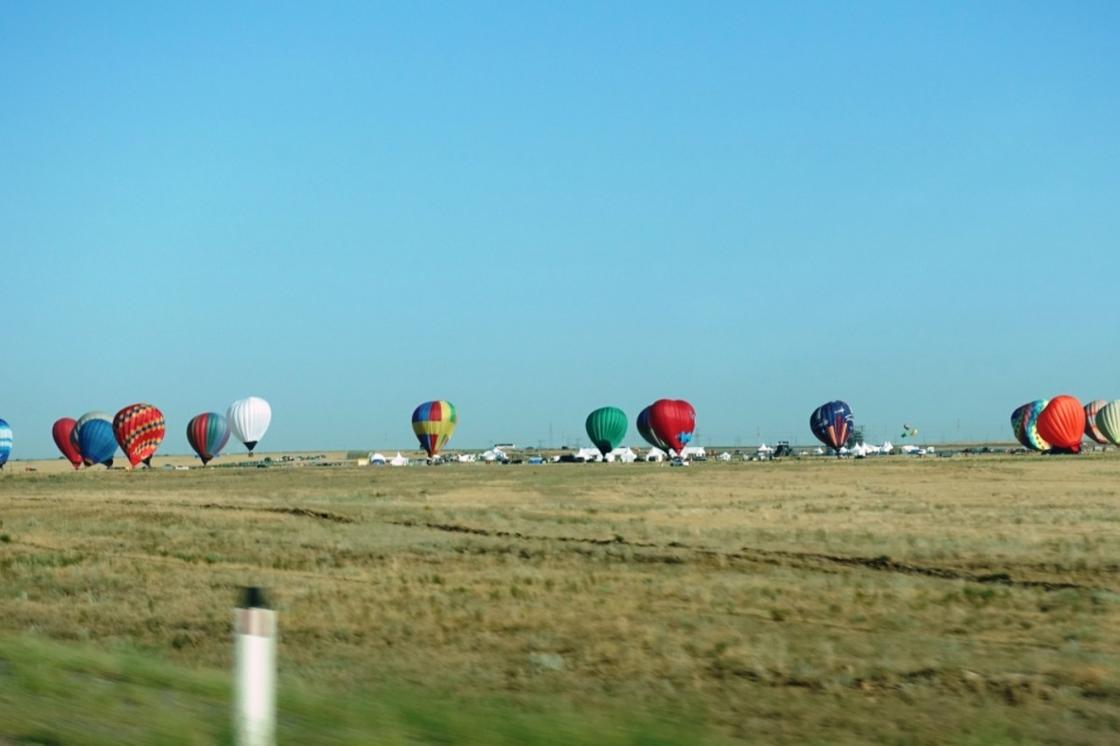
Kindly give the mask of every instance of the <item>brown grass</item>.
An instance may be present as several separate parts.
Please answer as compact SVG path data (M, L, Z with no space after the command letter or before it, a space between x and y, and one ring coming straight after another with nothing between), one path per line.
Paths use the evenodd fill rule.
M648 711L689 713L736 739L792 742L1110 743L1120 736L1120 459L1108 454L1069 459L1029 457L841 462L826 459L765 464L704 464L681 470L653 465L457 466L400 469L318 468L69 473L53 470L0 475L0 632L143 650L187 666L228 667L231 601L240 585L266 585L280 612L282 671L328 690L351 691L402 681L441 697L502 696L531 705L556 699L591 711L609 702Z

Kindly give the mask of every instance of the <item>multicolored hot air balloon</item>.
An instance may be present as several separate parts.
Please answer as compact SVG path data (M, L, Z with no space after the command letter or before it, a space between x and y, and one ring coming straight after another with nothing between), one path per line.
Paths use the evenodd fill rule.
M1049 403L1049 400L1036 400L1027 404L1023 422L1023 434L1026 441L1026 445L1036 451L1045 452L1050 450L1052 446L1040 434L1037 427L1038 418Z
M12 431L8 423L4 420L0 418L0 470L9 459L11 453L13 440Z
M833 449L839 457L840 448L844 446L854 427L854 419L851 409L847 403L838 400L823 404L814 411L810 418L810 427L813 434L825 445Z
M417 437L421 447L427 454L430 459L438 455L451 437L457 425L457 410L451 402L444 400L435 400L422 403L413 411L411 420L414 433Z
M1104 400L1095 400L1085 405L1084 409L1085 413L1085 435L1100 444L1109 444L1108 440L1098 427L1096 420L1098 413L1109 403Z
M271 408L267 401L259 397L252 396L236 401L228 408L227 417L232 434L245 445L251 455L255 446L262 439L270 424L271 418Z
M1114 445L1120 446L1120 400L1116 400L1109 403L1100 410L1096 416L1096 425L1104 436Z
M902 432L900 436L901 439L904 439L908 437L912 438L917 436L919 432L918 429L909 424L903 424L902 428Z
M648 422L650 428L657 438L675 451L678 456L682 455L685 447L691 441L695 426L695 411L691 404L683 400L660 399L652 404L649 409Z
M1038 418L1037 427L1039 435L1052 446L1055 453L1067 453L1076 454L1080 452L1085 430L1085 411L1081 404L1075 397L1068 395L1060 395L1051 399Z
M592 442L604 456L620 445L627 432L627 419L625 413L617 407L609 406L594 410L588 415L585 424L588 435Z
M137 403L122 408L113 418L113 430L117 441L134 469L141 462L150 467L152 458L165 436L166 430L165 418L160 410L152 405L144 403Z
M118 443L114 435L112 419L106 412L94 411L82 415L77 421L74 431L76 435L76 441L84 462L88 466L96 464L103 464L111 468Z
M665 452L666 454L670 451L670 446L659 438L650 425L650 414L652 405L642 410L637 419L636 425L639 433L651 446Z
M75 470L79 469L82 464L82 456L75 437L76 420L67 417L58 419L52 426L52 436L56 445L67 460L74 466Z
M227 419L221 414L210 412L197 415L189 421L187 428L187 436L188 442L194 451L198 454L204 465L217 456L228 441L230 434L230 428Z

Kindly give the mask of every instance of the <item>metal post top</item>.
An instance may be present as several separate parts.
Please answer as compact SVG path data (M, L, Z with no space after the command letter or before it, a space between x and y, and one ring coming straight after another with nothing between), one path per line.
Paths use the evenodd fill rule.
M249 586L241 589L240 608L249 609L255 608L266 609L270 608L263 588L255 586Z

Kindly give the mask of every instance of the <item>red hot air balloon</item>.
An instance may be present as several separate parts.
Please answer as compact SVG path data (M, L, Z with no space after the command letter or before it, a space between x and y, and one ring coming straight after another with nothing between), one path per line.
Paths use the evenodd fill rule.
M693 432L695 428L695 411L691 404L683 400L660 399L649 407L649 427L658 438L676 451L678 457L682 454L685 446L691 441Z
M83 459L73 434L77 421L72 418L61 418L55 422L52 428L52 435L56 445L68 461L74 466L75 470L81 467Z
M150 467L152 457L164 439L165 433L165 420L161 411L150 404L138 403L126 407L120 410L113 419L112 428L117 441L133 467L137 466L142 461Z
M1052 445L1055 452L1079 453L1085 429L1085 412L1079 400L1066 394L1052 398L1038 418L1036 427L1040 436L1047 442Z

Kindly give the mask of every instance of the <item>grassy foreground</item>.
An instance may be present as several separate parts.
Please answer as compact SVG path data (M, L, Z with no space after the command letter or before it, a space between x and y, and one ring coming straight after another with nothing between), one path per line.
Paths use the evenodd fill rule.
M281 739L288 743L566 743L627 744L753 742L820 743L1115 743L1120 732L1120 459L1108 454L1073 459L1013 458L707 465L678 470L654 465L476 466L401 469L321 468L171 472L11 473L0 478L0 743L223 743L229 738L230 607L240 584L269 587L280 613Z

